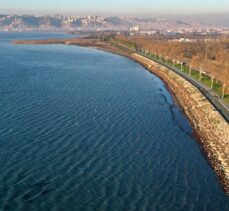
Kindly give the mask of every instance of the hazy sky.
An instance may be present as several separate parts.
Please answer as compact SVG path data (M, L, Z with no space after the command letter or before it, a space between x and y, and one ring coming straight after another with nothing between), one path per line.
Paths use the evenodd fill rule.
M0 13L38 13L42 14L55 13L76 14L83 15L89 14L94 15L123 15L150 16L182 14L196 14L219 13L229 13L229 0L0 0Z

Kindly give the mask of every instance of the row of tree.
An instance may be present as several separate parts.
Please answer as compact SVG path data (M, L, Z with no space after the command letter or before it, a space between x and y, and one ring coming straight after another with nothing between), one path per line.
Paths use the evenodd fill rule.
M167 40L155 40L149 37L142 36L134 37L128 37L122 35L118 37L125 41L132 42L138 48L144 48L156 53L157 54L171 59L175 59L184 62L189 65L196 68L201 68L205 72L215 77L215 79L220 81L227 86L229 86L229 40L225 39L209 40L199 40L192 42L183 42Z

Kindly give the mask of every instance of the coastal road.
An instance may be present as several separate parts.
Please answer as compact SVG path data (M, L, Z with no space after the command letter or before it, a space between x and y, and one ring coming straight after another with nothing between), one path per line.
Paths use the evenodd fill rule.
M147 56L145 54L139 53L138 54L147 58L165 67L166 67L182 77L188 81L200 90L202 93L211 103L220 113L229 124L229 107L223 101L215 92L198 81L194 79L190 76L178 69L170 65Z

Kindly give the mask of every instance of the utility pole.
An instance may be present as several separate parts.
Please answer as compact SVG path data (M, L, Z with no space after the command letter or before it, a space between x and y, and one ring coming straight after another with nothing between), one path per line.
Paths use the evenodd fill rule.
M191 76L191 72L192 68L190 64L189 69L189 76Z
M200 66L199 73L199 81L201 81L202 75L202 71Z
M226 87L224 82L222 89L222 98L224 98L225 92L225 87Z
M211 76L211 89L213 89L214 77L215 76Z

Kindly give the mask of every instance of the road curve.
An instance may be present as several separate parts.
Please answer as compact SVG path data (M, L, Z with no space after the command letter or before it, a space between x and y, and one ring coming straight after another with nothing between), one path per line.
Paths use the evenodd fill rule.
M229 108L215 92L209 88L202 84L198 81L194 79L188 75L182 72L178 69L170 65L152 58L142 53L137 52L139 53L138 54L147 58L171 70L182 77L188 81L200 90L201 92L211 103L220 113L229 124Z

